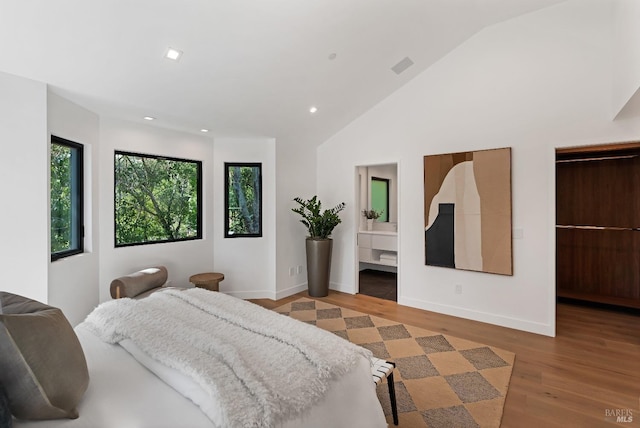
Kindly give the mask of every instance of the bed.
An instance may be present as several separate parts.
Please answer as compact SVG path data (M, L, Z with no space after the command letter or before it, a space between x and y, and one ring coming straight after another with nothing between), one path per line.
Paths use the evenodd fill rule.
M185 427L271 426L284 428L303 427L387 427L371 378L370 362L366 352L355 351L337 362L351 361L348 368L340 369L318 362L320 377L326 377L324 388L315 388L313 399L298 403L298 397L288 396L282 385L290 383L302 388L307 381L315 385L319 376L299 379L297 367L285 368L291 352L304 354L304 360L317 361L316 348L302 348L279 355L270 353L261 357L271 369L255 369L249 380L240 380L241 385L251 386L256 377L267 384L247 389L249 399L259 395L256 391L266 387L267 398L256 398L256 405L248 405L239 398L229 399L226 394L235 393L235 387L203 386L202 380L177 370L174 364L154 354L153 346L136 342L136 335L147 335L143 329L126 336L117 326L134 324L127 317L137 317L141 302L163 312L165 305L178 306L176 318L191 304L207 307L220 306L223 314L206 314L204 331L216 330L209 318L228 318L235 324L247 323L248 327L239 325L219 327L230 334L230 342L247 342L257 344L240 352L250 362L233 369L241 372L254 367L253 358L257 357L260 344L268 342L286 342L287 350L302 336L321 334L311 339L316 342L326 340L333 348L337 336L233 297L200 289L178 290L161 290L142 300L121 299L100 305L85 321L72 330L85 360L88 374L85 390L72 406L65 402L68 414L44 420L13 419L13 426L18 428L45 427L89 427L93 428L130 427L142 428ZM236 365L235 360L226 361L223 357L213 371L216 377L240 376L226 371L228 366ZM264 331L267 336L247 341L234 332L234 328ZM56 309L25 299L31 307L26 313L35 314ZM77 377L82 385L82 370L63 369L65 379ZM164 322L152 321L153 328L172 330L170 316ZM217 338L206 344L216 352L227 346ZM244 404L239 413L226 410L227 402ZM0 292L0 301L11 302L15 312L15 296ZM283 370L290 375L281 381L267 377L272 370L280 377ZM4 330L15 329L0 310ZM293 334L290 322L298 323L303 335ZM15 381L1 375L5 387ZM107 324L106 331L95 326L102 320ZM7 330L0 337L0 347L7 340ZM7 365L3 351L2 370L6 374ZM116 307L102 312L98 311L105 306ZM175 348L187 348L176 340ZM262 323L262 315L267 315L270 321ZM286 410L283 414L275 414L280 407ZM196 338L194 343L204 342L200 336ZM34 304L42 305L33 311ZM299 404L299 411L291 410ZM265 420L259 413L265 411ZM280 400L288 402L280 406Z

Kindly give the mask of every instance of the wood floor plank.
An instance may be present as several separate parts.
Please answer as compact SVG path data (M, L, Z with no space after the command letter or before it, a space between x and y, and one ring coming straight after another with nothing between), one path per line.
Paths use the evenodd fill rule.
M640 315L561 303L557 305L557 336L553 338L402 306L394 302L363 295L352 295L331 291L329 296L317 299L333 304L422 328L498 347L516 353L516 357L502 422L502 427L585 427L640 426ZM619 423L606 415L607 409L623 409L632 411L633 423ZM278 301L261 299L253 301L267 308L273 308L302 297L310 297L304 292Z

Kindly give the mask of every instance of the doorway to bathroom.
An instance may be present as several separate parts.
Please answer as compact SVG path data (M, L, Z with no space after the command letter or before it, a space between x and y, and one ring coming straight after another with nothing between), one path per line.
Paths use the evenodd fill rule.
M357 226L357 259L356 292L374 297L395 301L397 300L399 286L397 269L398 263L398 163L393 163L360 166L356 167L358 209L360 214Z

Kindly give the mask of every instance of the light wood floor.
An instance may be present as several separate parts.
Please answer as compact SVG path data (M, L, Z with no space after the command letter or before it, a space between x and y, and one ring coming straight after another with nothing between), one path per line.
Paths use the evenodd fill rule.
M640 427L640 315L623 313L559 303L557 309L557 337L553 338L433 313L399 305L393 302L362 295L352 295L331 291L328 297L319 300L415 326L502 348L517 353L502 420L502 427L521 428L627 426ZM305 292L277 301L262 299L252 301L268 308L272 308L309 295ZM607 417L607 412L613 410L632 411L633 423L616 423L615 418Z

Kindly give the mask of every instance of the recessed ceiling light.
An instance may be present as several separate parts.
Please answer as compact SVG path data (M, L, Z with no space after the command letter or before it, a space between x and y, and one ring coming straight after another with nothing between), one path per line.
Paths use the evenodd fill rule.
M182 55L183 52L179 50L169 47L165 55L166 58L171 60L178 61Z
M336 53L331 53L328 57L329 60L334 60L336 57L337 56Z
M314 106L312 106L311 108L310 106L309 112L312 114L316 113L318 110L318 108Z
M155 120L155 117L147 116L146 117L145 115L144 120L152 121Z
M206 133L210 131L208 129L204 129L204 128L200 130L201 132Z

